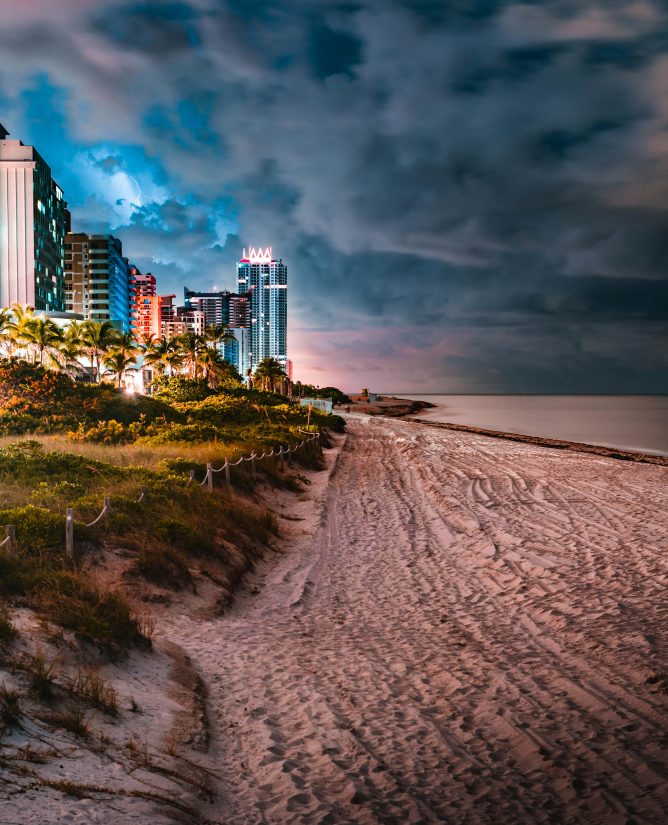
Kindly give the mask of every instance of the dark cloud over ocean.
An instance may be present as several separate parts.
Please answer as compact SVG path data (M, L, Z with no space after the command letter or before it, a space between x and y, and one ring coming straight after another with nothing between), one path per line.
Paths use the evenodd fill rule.
M668 392L668 6L656 0L561 0L519 3L484 0L441 2L202 0L183 2L64 0L5 1L0 32L0 122L26 141L34 141L67 192L78 228L118 233L133 261L157 274L163 291L233 285L235 259L242 244L269 245L291 265L291 349L302 377L389 390L462 391Z

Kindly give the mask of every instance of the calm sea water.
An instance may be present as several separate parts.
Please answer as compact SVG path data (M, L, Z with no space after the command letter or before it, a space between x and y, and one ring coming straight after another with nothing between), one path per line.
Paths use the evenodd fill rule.
M422 411L420 417L440 421L517 433L547 437L668 455L668 396L566 396L512 395L403 395L399 397L428 401L439 406L434 409Z

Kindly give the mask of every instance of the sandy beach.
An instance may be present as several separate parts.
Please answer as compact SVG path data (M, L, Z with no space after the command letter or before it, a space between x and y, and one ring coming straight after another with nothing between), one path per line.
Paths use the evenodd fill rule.
M207 685L212 734L210 757L218 773L218 797L201 810L210 821L232 823L594 823L620 825L663 822L668 808L664 733L668 727L665 633L668 532L668 468L428 427L407 421L352 416L346 440L329 453L330 471L313 475L309 494L292 506L280 495L273 502L285 525L282 553L263 563L229 612L208 622L180 616L165 631L186 650Z

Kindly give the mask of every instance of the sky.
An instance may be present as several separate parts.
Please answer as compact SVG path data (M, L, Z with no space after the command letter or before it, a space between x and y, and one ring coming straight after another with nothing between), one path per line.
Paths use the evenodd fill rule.
M235 265L243 246L268 246L289 265L289 353L298 379L318 384L389 392L628 393L668 392L668 7L666 0L353 0L344 3L327 0L3 0L0 33L0 120L14 137L37 146L69 200L75 231L110 232L120 237L129 260L155 274L162 294L235 287Z

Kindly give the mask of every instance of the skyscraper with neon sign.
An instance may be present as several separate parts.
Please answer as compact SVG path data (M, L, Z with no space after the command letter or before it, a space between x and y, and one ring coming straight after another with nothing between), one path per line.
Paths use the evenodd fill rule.
M287 266L282 259L273 259L271 246L265 249L250 247L247 251L244 247L242 259L237 263L237 290L240 295L248 294L250 306L250 366L253 371L264 358L271 357L278 361L287 372Z

